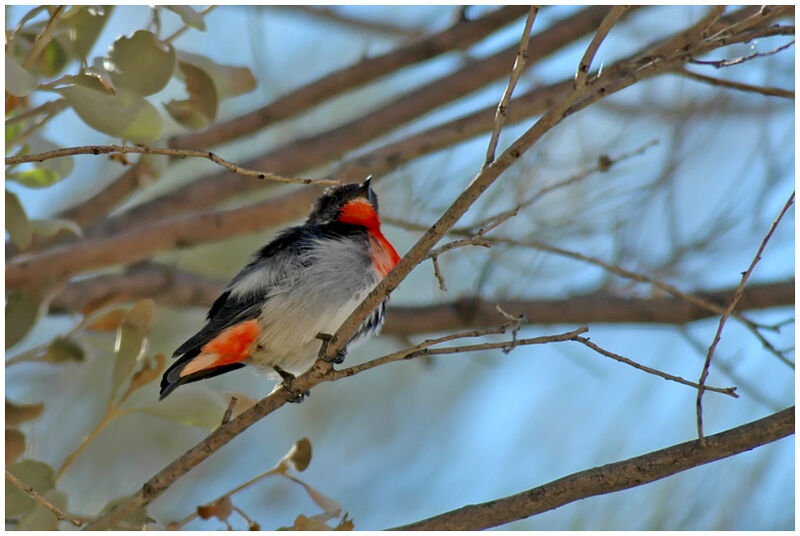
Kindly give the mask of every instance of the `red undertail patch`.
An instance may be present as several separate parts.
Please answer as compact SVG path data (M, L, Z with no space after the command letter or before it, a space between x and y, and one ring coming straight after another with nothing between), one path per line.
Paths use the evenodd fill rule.
M200 354L186 364L180 373L181 378L205 369L236 363L248 359L251 355L260 331L258 321L254 319L246 321L223 330L220 334L203 346Z

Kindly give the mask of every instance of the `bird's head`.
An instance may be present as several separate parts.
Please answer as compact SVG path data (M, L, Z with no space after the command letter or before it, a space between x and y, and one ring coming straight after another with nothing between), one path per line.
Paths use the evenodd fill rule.
M378 228L380 224L378 217L378 202L377 197L371 186L371 177L368 177L365 181L359 184L353 183L328 187L321 197L315 202L305 224L321 224L338 222L364 226L369 229Z

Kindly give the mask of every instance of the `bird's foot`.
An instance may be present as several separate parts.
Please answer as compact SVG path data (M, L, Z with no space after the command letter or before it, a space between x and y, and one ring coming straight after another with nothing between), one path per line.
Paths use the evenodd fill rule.
M293 403L301 403L306 397L310 397L310 391L308 390L302 392L293 390L291 385L296 376L284 370L275 364L272 368L282 379L280 386L284 390L290 395L288 402Z
M339 349L334 357L330 359L327 355L327 350L330 343L334 338L332 335L320 332L315 337L323 341L318 354L318 358L328 363L335 364L340 364L344 361L346 354L346 349Z

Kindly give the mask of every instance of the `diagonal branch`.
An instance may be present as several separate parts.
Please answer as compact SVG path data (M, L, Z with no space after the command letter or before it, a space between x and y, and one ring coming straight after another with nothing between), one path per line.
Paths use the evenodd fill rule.
M282 9L288 11L292 11L328 22L333 22L346 27L360 31L366 31L372 33L383 34L394 37L409 38L419 38L424 32L416 29L399 26L380 21L351 17L342 14L328 7L321 6L301 5L273 5L265 7Z
M684 68L680 68L676 73L687 78L697 81L706 83L714 86L723 87L734 89L741 91L756 93L768 96L774 96L792 99L795 99L795 92L793 91L780 88L754 85L713 77L690 71Z
M747 270L742 274L742 278L733 298L720 319L716 333L707 353L699 381L700 387L697 394L696 403L696 413L698 437L701 445L705 446L705 439L703 433L702 406L702 398L705 390L704 386L707 378L715 349L721 338L721 334L727 319L732 313L743 294L746 285L767 244L784 215L794 203L795 195L794 190L781 210L763 239L757 252Z
M484 530L551 510L581 499L628 489L662 479L689 469L738 454L781 439L795 433L795 410L793 406L777 413L709 437L705 448L698 448L698 441L686 442L640 456L579 472L517 494L483 503L466 506L434 517L399 527L394 530Z
M603 20L586 50L579 64L575 77L575 87L580 88L585 85L588 73L595 55L601 44L615 23L632 7L623 5L613 7Z
M495 153L501 129L506 120L508 107L511 96L524 67L528 57L528 45L531 29L540 8L532 5L527 17L515 62L505 90L497 107L494 119L494 125L487 150L484 166L488 165L495 159Z

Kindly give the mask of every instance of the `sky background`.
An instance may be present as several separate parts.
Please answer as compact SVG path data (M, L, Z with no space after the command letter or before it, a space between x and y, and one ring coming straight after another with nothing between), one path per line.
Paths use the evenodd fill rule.
M444 511L522 491L578 471L654 451L695 437L695 391L616 363L572 342L514 349L509 355L494 351L387 365L347 380L318 386L303 404L286 406L248 430L169 489L150 509L150 515L163 522L181 518L203 503L272 467L299 437L309 437L315 454L302 479L340 503L359 529L379 529L415 521ZM794 185L794 119L791 101L731 92L722 93L733 112L711 118L696 113L676 132L676 118L652 111L718 97L720 90L671 75L636 85L565 121L528 152L461 221L463 225L512 206L520 195L592 166L600 154L619 155L657 138L657 145L602 174L550 195L501 228L503 236L534 238L609 260L625 245L620 265L651 274L675 247L713 229L712 248L687 254L677 265L652 274L685 290L734 287ZM501 528L529 530L608 529L792 529L794 525L794 436L752 451L631 490L584 500ZM189 31L175 46L205 55L220 63L251 66L260 85L251 94L222 102L220 118L236 116L359 59L394 48L398 39L332 25L292 12L266 7L222 7L207 15L207 32ZM604 283L605 274L597 268L529 249L475 248L441 258L449 292L440 291L428 262L419 267L392 296L392 305L431 303L474 293L486 266L493 269L481 288L483 296L558 299L591 291ZM69 494L70 512L95 513L111 498L128 493L206 435L206 430L136 413L114 422L83 454L58 485ZM86 396L86 389L105 392L111 368L109 335L91 335L84 342L94 350L81 366L20 365L6 372L6 396L20 402L46 402L45 415L23 428L32 442L26 455L57 466L102 415L104 395ZM416 160L377 181L383 216L431 224L479 170L489 136L484 135ZM715 358L756 387L738 400L708 392L703 400L707 435L763 417L794 403L794 372L765 351L741 324L728 322ZM462 66L466 58L455 52L401 71L217 151L223 158L239 162L296 138L326 130ZM612 351L694 381L699 376L703 357L683 335L687 333L707 349L719 321L714 317L684 326L590 325L591 340ZM697 20L703 9L685 6L646 8L612 30L594 61L598 65L622 57ZM119 172L119 163L82 155L69 178L43 191L9 185L34 217L46 217L90 194ZM234 502L267 529L291 524L298 514L314 515L318 510L298 485L274 478L236 496ZM251 253L275 234L267 231L158 256L159 261L219 278L230 278ZM183 389L174 395L179 404L220 412L232 391L263 398L273 386L259 375L244 370ZM340 12L430 32L449 26L454 6L344 6ZM783 53L722 71L694 67L695 71L750 83L794 88L794 47ZM503 79L374 141L375 147L497 102L507 81ZM774 235L750 283L786 280L794 274L794 207ZM204 310L160 307L148 353L168 353L202 325ZM571 76L588 42L586 37L536 64L523 75L515 94ZM69 110L48 124L45 136L61 146L108 143L113 140L87 127ZM117 37L148 24L147 6L118 6L97 42L97 56ZM133 204L214 169L207 161L188 160L172 166L154 186L130 200ZM74 325L78 318L46 318L9 356L46 341ZM469 50L471 57L483 57L518 41L524 21L520 19ZM355 348L347 358L350 365L405 346L403 341L382 336ZM715 53L715 59L771 50L786 40L769 39ZM677 159L671 187L648 198L648 187L673 156ZM383 230L402 255L418 235L386 224ZM576 10L567 6L543 9L533 26L536 32ZM793 317L793 307L751 313L752 320L772 324ZM532 337L575 329L571 326L525 326L519 337ZM794 323L769 336L778 349L794 345ZM174 80L149 101L159 104L181 96L182 86ZM606 289L647 296L647 288L614 279ZM504 128L501 149L532 124L532 119ZM713 366L709 385L737 385ZM156 404L154 384L139 392L142 406ZM186 529L219 530L221 522L196 520ZM164 14L165 34L178 26L177 16ZM168 119L166 137L183 130ZM7 15L13 22L24 10L12 6ZM229 204L253 202L257 193ZM469 8L471 18L488 8ZM323 176L325 166L305 175Z

